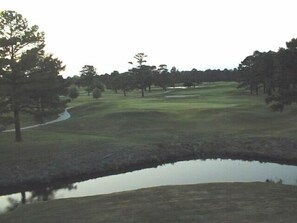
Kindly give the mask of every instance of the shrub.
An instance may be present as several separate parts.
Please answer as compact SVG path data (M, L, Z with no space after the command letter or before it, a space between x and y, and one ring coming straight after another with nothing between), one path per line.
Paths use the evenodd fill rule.
M96 88L94 88L92 94L94 99L99 99L97 98L101 97L101 93L100 89Z
M69 87L68 91L68 95L71 99L72 100L78 97L79 95L78 88L74 85L73 85Z

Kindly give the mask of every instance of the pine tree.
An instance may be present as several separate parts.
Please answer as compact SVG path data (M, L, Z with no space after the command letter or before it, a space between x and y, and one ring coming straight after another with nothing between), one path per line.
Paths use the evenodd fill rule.
M15 128L15 138L17 142L22 141L21 130L20 112L26 112L31 113L41 121L49 114L55 114L59 112L64 108L65 104L60 101L59 94L63 92L64 87L62 82L63 78L57 74L64 69L62 62L51 55L46 54L44 50L45 45L44 38L44 33L39 31L37 25L29 26L27 20L20 14L14 11L2 11L0 14L0 115L7 114L12 114Z

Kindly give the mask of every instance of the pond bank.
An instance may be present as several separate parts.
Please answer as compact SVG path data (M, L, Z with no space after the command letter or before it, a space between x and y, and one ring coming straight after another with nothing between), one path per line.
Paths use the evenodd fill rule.
M221 183L217 184L200 184L194 185L172 186L150 188L133 191L88 197L56 200L22 206L12 212L0 215L0 222L17 222L21 219L21 223L42 222L87 222L91 223L96 222L121 222L125 223L132 222L234 222L238 223L243 222L261 222L278 223L295 222L297 217L296 207L297 201L297 187L285 185L269 183Z
M23 191L25 191L55 183L71 183L97 177L120 173L149 167L153 167L161 164L174 162L183 160L215 158L230 159L253 160L286 164L297 165L297 142L293 140L276 138L251 138L249 139L215 140L192 144L188 143L180 144L170 144L144 145L140 147L131 147L121 148L104 145L104 147L96 149L90 149L86 148L83 152L69 150L69 153L57 154L48 154L42 162L36 162L32 156L26 155L15 161L15 168L10 168L14 164L6 165L0 163L0 195Z

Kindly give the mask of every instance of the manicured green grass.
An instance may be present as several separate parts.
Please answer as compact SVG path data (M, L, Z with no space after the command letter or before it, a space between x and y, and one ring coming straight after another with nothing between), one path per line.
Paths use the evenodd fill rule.
M177 89L164 92L160 90L155 90L151 93L147 93L143 100L140 96L140 92L135 92L129 93L127 97L111 92L106 92L101 100L91 102L87 98L88 104L72 109L73 118L62 125L56 126L49 126L45 128L52 131L57 130L57 127L63 131L88 132L95 134L116 137L119 141L126 139L130 142L144 142L172 141L187 141L189 137L193 140L199 141L201 137L251 137L255 136L272 137L284 137L295 138L294 132L297 130L296 119L296 107L288 107L283 113L273 112L264 104L263 97L251 95L247 92L241 89L236 89L236 83L223 83L210 84L196 89ZM191 97L181 98L165 98L169 95L191 95ZM81 102L84 101L81 97Z
M229 137L277 137L294 138L297 127L296 107L288 107L283 113L273 112L263 103L263 97L251 95L245 90L236 88L236 83L219 82L188 89L172 89L165 92L160 89L153 89L152 93L146 92L146 98L141 98L139 91L129 92L126 98L120 93L116 94L111 91L104 92L102 98L96 100L85 94L72 101L68 107L75 107L69 111L73 115L69 120L24 132L25 143L40 144L68 143L69 138L72 142L91 138L99 143L103 141L120 144L142 144L164 142L194 142L206 138L218 137L222 138ZM11 134L0 134L0 145L7 147L13 145ZM180 98L165 98L176 95L191 96Z

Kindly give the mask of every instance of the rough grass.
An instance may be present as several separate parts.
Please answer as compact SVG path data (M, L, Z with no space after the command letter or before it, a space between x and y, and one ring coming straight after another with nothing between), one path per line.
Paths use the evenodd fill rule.
M0 221L8 223L13 222L20 222L25 223L38 222L42 223L51 222L86 222L90 223L105 222L120 222L124 223L135 222L207 222L215 223L228 222L240 223L245 222L272 223L289 223L296 222L297 214L296 210L297 196L297 188L293 186L287 186L278 184L266 183L220 183L218 184L207 184L179 186L170 186L144 189L98 196L68 199L64 199L21 206L13 212L0 215Z

